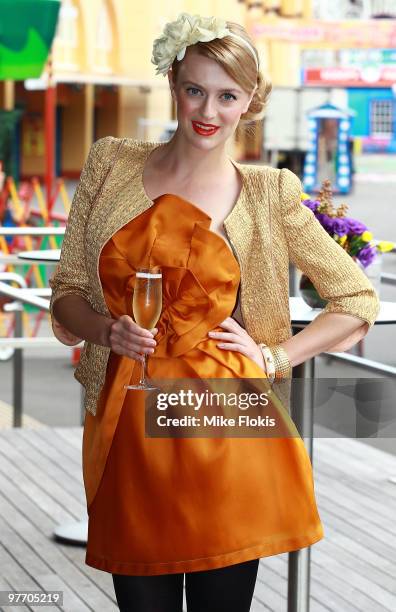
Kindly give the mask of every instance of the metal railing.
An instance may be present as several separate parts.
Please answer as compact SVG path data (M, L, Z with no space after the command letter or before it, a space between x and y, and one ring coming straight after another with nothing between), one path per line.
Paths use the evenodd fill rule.
M0 226L0 236L56 236L63 236L65 232L65 227L34 227L26 226L20 227Z
M13 359L13 427L22 427L23 407L23 389L24 349L43 347L48 348L55 347L59 347L60 343L55 337L33 338L23 337L23 327L22 320L23 304L27 304L35 306L42 310L49 312L49 300L44 298L51 296L51 288L36 289L26 288L26 282L23 277L15 273L5 272L0 273L0 294L13 299L14 301L4 305L4 311L14 313L15 319L14 338L0 338L0 348L9 347L14 348ZM83 390L81 387L81 398L80 402L81 414L81 424L83 421L84 412L83 401ZM20 288L16 288L9 285L9 282L19 283Z

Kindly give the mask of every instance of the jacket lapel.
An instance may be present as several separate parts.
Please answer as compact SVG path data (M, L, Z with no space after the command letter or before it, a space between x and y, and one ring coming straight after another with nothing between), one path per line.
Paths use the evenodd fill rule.
M247 332L257 342L270 342L278 340L280 334L284 334L289 325L288 314L280 304L279 290L285 280L278 275L285 276L285 271L279 270L276 261L276 244L274 244L273 227L280 209L273 209L277 202L277 173L270 168L258 166L239 165L246 182L245 196L242 204L233 210L226 223L227 233L233 246L241 268L241 309ZM262 194L258 199L257 194Z
M92 288L100 302L105 303L103 291L98 274L98 264L102 248L117 231L151 206L153 202L149 200L144 191L141 177L144 163L151 149L155 147L157 143L141 143L134 141L126 140L100 197L93 207L87 224L86 241L87 266L90 278L94 278L98 280ZM106 306L104 313L108 312Z

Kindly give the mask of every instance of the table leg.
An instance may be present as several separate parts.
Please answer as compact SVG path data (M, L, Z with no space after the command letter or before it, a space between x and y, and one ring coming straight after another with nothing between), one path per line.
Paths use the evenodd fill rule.
M84 521L75 522L57 526L54 530L54 535L57 540L71 544L80 545L86 545L88 537L88 520L82 520Z

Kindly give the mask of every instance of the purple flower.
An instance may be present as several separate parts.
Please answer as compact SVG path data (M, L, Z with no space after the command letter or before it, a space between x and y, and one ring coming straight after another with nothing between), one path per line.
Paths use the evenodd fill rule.
M339 236L343 236L347 234L348 232L348 226L344 219L342 218L334 218L333 221L333 232Z
M324 213L317 213L316 217L321 224L328 233L332 234L333 232L334 223L334 219L330 217Z
M357 253L357 257L365 269L368 266L372 263L376 256L377 252L376 246L371 246L367 245Z
M353 234L360 235L365 231L367 230L367 226L361 222L355 219L351 218L345 218L344 221L346 222L348 231L349 234Z
M320 202L318 201L307 199L303 201L303 204L308 207L308 208L314 212L316 211L320 204Z

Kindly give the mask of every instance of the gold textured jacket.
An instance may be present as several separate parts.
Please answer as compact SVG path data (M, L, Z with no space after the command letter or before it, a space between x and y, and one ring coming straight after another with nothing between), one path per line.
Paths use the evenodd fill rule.
M329 303L319 316L327 312L347 313L362 319L362 325L350 341L351 346L364 336L374 323L379 311L379 299L371 283L346 252L327 234L310 210L301 203L301 183L297 176L287 169L279 170L268 167L242 164L232 161L242 177L242 188L236 204L224 222L224 227L241 269L240 305L245 329L255 341L274 345L284 341L292 335L289 308L289 260L310 277L320 294ZM52 293L50 306L54 333L62 342L62 334L53 316L52 309L54 302L66 294L78 294L85 298L97 312L110 316L104 297L98 273L98 266L101 250L109 239L122 227L153 204L145 192L142 176L145 161L151 152L163 143L151 143L107 137L97 141L92 147L75 193L62 246L60 261L50 282ZM104 383L110 348L85 342L80 361L74 376L85 388L85 408L94 416L100 391ZM349 348L347 338L343 349Z

